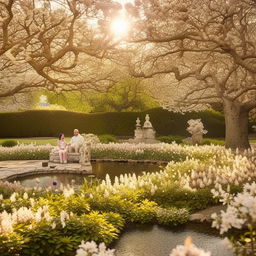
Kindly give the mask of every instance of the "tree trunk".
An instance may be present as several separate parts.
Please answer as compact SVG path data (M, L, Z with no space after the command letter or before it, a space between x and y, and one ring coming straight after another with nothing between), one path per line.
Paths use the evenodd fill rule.
M250 148L250 146L248 138L248 121L249 111L245 108L239 104L225 99L224 102L224 107L225 123L226 129L225 127L226 135L225 142L226 148L236 149L237 148L242 149L246 149Z

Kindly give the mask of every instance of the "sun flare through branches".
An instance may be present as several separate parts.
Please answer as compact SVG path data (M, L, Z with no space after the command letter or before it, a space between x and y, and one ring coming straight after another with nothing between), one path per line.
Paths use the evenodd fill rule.
M123 16L117 16L111 23L111 31L115 38L120 39L124 37L128 34L130 26L130 25L127 19Z

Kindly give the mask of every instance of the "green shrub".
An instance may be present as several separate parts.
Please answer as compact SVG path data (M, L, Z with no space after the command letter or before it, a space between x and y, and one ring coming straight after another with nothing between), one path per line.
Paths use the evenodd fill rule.
M18 143L18 142L14 140L6 140L4 141L3 141L1 145L4 147L13 147L19 144Z
M15 234L0 235L0 255L9 256L15 255L30 256L60 256L73 255L75 250L77 249L82 240L89 241L93 240L98 243L102 242L109 244L115 239L121 231L108 221L110 220L118 224L116 225L122 227L122 219L116 214L106 214L104 215L97 212L92 212L89 214L70 217L70 219L66 221L66 226L63 228L59 219L56 219L56 226L54 229L47 221L42 221L38 223L34 223L33 228L29 228L29 224L20 224L15 227Z
M60 212L64 210L64 211L71 212L78 215L79 216L83 214L89 213L90 209L90 207L87 201L83 196L79 195L72 195L66 198L61 194L51 194L48 196L44 197L40 197L37 203L37 208L41 207L45 205L48 205L52 213L54 213L57 217L60 213ZM55 203L58 202L58 204Z
M115 227L120 230L122 230L124 227L125 221L120 214L112 212L103 212L102 214L108 223L110 223Z
M126 200L121 197L121 195L112 195L108 197L104 197L100 195L95 195L94 197L90 199L89 203L91 207L92 210L97 210L103 212L114 212L120 214L125 220L129 222L133 213L134 203L129 200Z
M189 213L187 209L183 208L184 209L180 209L174 208L175 207L165 209L159 207L156 212L156 214L157 222L162 225L173 225L175 226L179 224L183 224L187 222L189 219Z
M30 151L25 152L25 151L14 152L7 154L0 154L0 161L15 160L48 160L49 158L50 151L49 150L47 151L29 152Z
M149 223L154 221L155 217L155 212L157 207L157 203L147 200L143 200L140 202L133 201L132 199L129 200L126 196L123 199L121 195L112 195L108 197L95 196L91 199L90 204L92 209L104 212L114 212L120 214L124 218L126 222L145 223Z
M205 138L201 144L202 145L211 145L211 144L215 145L219 145L223 146L225 145L225 141L224 140L220 140L214 139Z
M144 200L138 204L135 205L133 209L132 214L130 221L133 222L142 224L149 223L153 223L155 220L157 205L155 202L150 201L146 199L147 200Z
M117 138L113 135L107 134L104 135L98 135L98 139L99 138L101 143L106 143L115 142L113 143L118 142Z
M177 142L175 143L180 144L182 143L184 138L180 136L174 136L170 135L168 136L163 136L157 137L158 140L162 142L168 143Z
M210 189L199 189L195 191L193 191L185 189L172 187L172 188L163 192L161 191L157 191L154 196L149 197L151 201L152 200L155 201L157 204L166 208L174 206L174 207L181 208L185 208L189 210L191 212L195 212L195 211L207 208L208 206L216 204L216 202L212 197L212 193L211 195Z
M208 130L207 136L212 137L225 137L225 127L223 115L217 112L212 111L194 112L182 114L170 112L161 108L156 108L141 112L119 112L99 113L87 114L64 111L47 111L39 110L11 113L0 113L0 137L4 138L9 137L56 137L61 130L67 136L71 136L74 128L75 127L79 129L81 133L106 134L111 134L117 136L134 136L135 121L138 116L143 121L146 114L150 114L150 119L158 135L165 135L174 134L186 137L189 135L186 129L188 119L194 119L201 118L202 121L206 130Z

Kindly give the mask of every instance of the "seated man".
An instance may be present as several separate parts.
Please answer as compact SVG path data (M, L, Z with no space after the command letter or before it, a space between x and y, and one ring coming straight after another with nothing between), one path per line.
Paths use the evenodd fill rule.
M68 153L72 153L73 152L78 153L80 148L82 145L84 141L84 137L81 135L79 133L78 129L74 129L74 136L72 137L68 147Z

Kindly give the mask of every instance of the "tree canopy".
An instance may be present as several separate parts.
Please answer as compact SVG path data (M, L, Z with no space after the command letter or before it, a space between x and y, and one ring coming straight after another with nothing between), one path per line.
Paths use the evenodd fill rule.
M134 15L136 22L129 41L132 44L136 43L138 53L135 58L130 60L130 68L134 76L152 79L153 87L163 106L171 110L179 110L183 111L198 110L207 107L210 103L219 102L223 103L226 122L226 141L228 146L235 147L239 144L244 148L248 147L248 113L256 107L256 28L256 6L255 1L245 0L211 0L203 1L191 0L171 1L167 0L159 1L136 0L134 5L129 4L127 11Z

